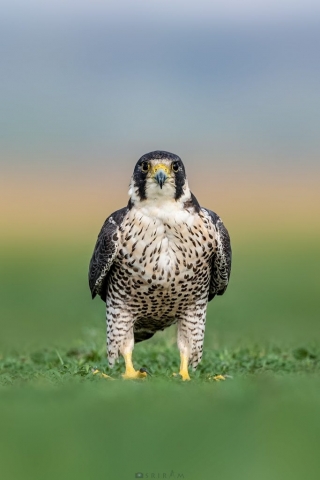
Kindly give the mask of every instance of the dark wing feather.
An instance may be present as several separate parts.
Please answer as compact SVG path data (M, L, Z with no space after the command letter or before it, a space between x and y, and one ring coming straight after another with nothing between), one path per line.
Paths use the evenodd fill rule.
M108 276L108 273L118 252L119 238L119 228L121 225L125 216L130 209L126 207L115 212L106 219L99 234L89 266L89 284L93 299L98 294L106 302L106 288Z
M220 217L215 212L202 208L208 213L216 231L216 241L217 241L215 254L212 259L212 264L210 285L208 301L211 301L215 295L223 295L227 288L229 281L231 270L232 253L229 234Z

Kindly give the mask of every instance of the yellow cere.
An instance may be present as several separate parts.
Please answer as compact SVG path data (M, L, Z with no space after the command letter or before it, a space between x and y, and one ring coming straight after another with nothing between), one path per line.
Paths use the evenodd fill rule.
M166 165L162 163L158 163L152 167L152 174L155 175L161 169L169 176L171 172L171 168Z

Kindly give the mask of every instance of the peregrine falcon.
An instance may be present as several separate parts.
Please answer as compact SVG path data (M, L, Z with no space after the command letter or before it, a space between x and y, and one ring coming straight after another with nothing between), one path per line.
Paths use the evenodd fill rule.
M130 200L127 206L115 212L107 218L99 234L89 266L89 283L93 299L98 294L106 304L107 318L107 347L109 366L113 366L120 353L125 359L125 378L143 378L148 374L143 369L135 370L132 361L132 353L135 343L151 338L156 332L177 323L177 344L180 351L180 374L183 380L190 380L188 366L196 368L202 357L207 305L216 295L222 295L228 286L231 268L231 250L229 234L218 215L208 209L201 207L189 188L183 163L179 156L165 151L155 151L141 156L134 169L129 191Z

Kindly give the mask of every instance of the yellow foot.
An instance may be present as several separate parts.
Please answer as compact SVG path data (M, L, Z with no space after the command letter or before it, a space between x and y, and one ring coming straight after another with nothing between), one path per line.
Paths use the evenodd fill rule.
M143 379L147 377L147 373L144 368L137 371L133 369L127 369L125 373L123 375L122 373L122 378L126 380L131 379Z
M115 379L101 372L97 369L94 370L92 370L93 375L95 375L99 374L98 376L102 378L113 380Z

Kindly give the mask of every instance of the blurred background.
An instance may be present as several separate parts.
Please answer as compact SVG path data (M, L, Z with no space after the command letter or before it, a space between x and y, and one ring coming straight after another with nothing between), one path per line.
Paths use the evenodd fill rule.
M219 5L203 0L199 3L181 1L63 1L49 2L15 0L2 4L0 20L1 78L0 180L1 238L1 348L19 348L38 339L51 343L77 337L95 322L104 331L104 305L97 301L91 305L86 277L88 264L98 232L104 220L110 213L126 204L129 180L136 161L146 152L162 148L180 155L185 163L191 187L201 204L217 212L228 227L233 241L234 265L230 288L226 296L210 306L210 330L224 342L242 340L246 337L295 341L319 336L317 325L319 317L319 215L320 91L319 86L320 4L313 1L227 1Z
M164 475L156 478L284 480L319 478L319 379L312 373L307 377L290 375L286 354L297 347L311 373L320 357L309 351L319 352L320 155L320 3L312 0L226 0L222 2L177 0L65 1L15 0L0 2L0 165L0 385L9 385L17 375L15 386L0 388L1 435L0 440L1 470L6 479L67 478L134 478L135 472ZM76 357L78 345L104 353L105 333L105 306L99 299L92 303L87 283L88 265L98 233L105 217L128 202L127 192L132 169L141 155L156 148L175 152L184 161L192 190L202 205L219 213L231 234L234 256L231 283L225 295L209 304L203 371L211 372L209 352L215 352L218 365L244 351L232 382L175 384L157 379L143 383L101 382L97 377L75 377L58 352L71 351ZM160 355L164 342L173 358L178 358L173 329L135 348L136 359L143 358L146 347L154 356L153 366L166 360L167 353ZM283 358L283 372L242 376L254 350L264 373L277 358ZM28 370L31 365L34 371L30 387Z

